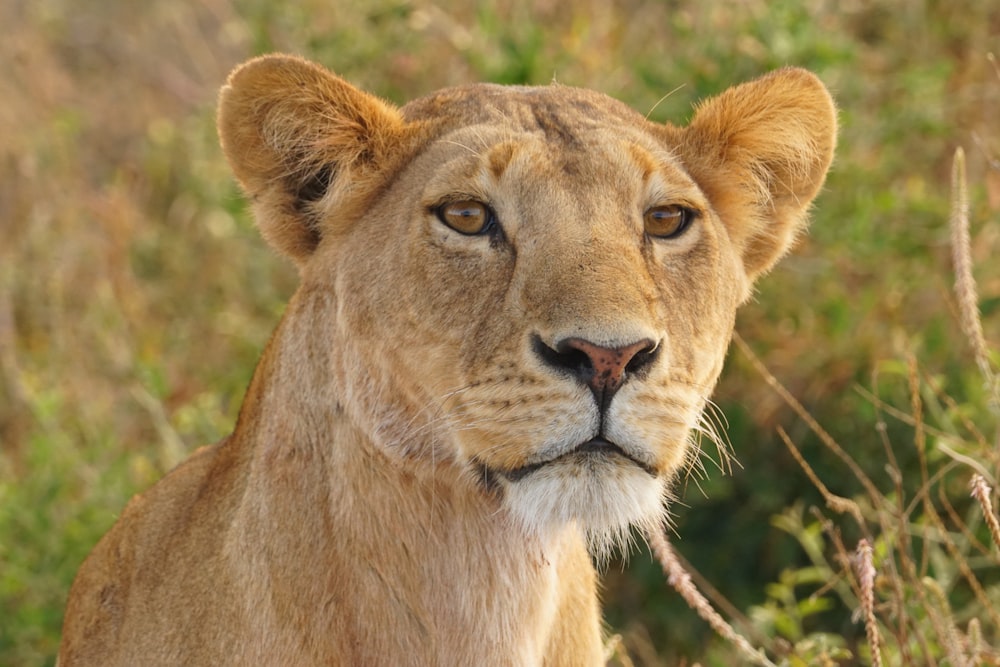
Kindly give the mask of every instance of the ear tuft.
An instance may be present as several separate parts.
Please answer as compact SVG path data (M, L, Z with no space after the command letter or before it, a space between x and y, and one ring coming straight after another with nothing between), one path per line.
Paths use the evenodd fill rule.
M318 65L293 56L271 55L253 59L234 70L220 94L218 128L223 150L238 180L253 202L258 224L269 244L301 263L310 255L322 238L322 203L338 198L363 196L382 171L403 125L397 109L354 87Z
M692 175L710 198L742 254L747 275L752 280L769 269L785 254L805 225L809 206L821 187L833 157L837 131L836 110L831 96L817 77L804 69L785 68L748 83L736 86L700 104L691 123L681 134L680 153Z

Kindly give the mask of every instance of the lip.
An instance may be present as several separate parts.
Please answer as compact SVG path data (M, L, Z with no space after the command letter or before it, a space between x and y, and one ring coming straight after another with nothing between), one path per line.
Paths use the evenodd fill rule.
M572 456L582 455L599 456L619 456L628 460L643 470L651 476L656 477L656 472L648 463L641 461L630 455L617 444L599 436L582 443L571 450L553 458L508 470L498 471L510 481L515 482L546 466Z

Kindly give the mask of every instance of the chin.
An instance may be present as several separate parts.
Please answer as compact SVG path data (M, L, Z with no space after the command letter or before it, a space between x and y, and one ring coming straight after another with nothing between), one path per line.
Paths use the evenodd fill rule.
M644 534L651 530L661 530L666 518L667 484L663 478L621 457L612 456L580 455L568 461L557 461L534 469L529 473L507 482L505 497L507 508L527 531L543 536L561 532L568 524L576 524L585 535L591 555L600 563L604 563L618 551L626 556L632 544L633 528Z

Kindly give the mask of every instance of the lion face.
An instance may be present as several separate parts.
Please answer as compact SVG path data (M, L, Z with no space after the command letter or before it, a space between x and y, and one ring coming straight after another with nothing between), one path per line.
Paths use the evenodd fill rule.
M322 313L312 334L329 344L329 382L343 410L380 450L404 465L426 467L496 496L526 530L542 533L576 522L599 553L624 539L630 527L661 523L671 481L694 455L691 439L722 366L738 307L748 297L753 280L782 256L803 223L806 208L821 184L832 154L836 121L828 94L812 76L798 70L784 71L732 90L701 107L688 129L651 123L619 103L593 92L557 86L516 88L482 85L442 91L396 111L316 66L289 57L254 61L234 75L223 97L220 128L228 157L256 204L264 236L299 262L303 279L299 301Z
M638 520L659 518L668 481L688 455L687 438L721 369L736 310L748 287L739 259L710 203L667 146L642 131L621 131L622 118L595 116L571 107L546 120L561 127L547 132L532 121L502 125L479 123L443 133L409 164L370 211L371 220L392 221L392 232L380 224L360 226L343 244L344 260L335 260L338 298L350 299L343 310L342 335L376 366L349 377L379 377L380 396L397 396L399 418L384 435L381 444L458 460L486 486L496 486L514 513L533 528L575 520L596 535L617 531ZM533 104L555 105L568 92L557 88L506 100L512 108L497 118L534 115ZM367 349L375 331L400 332L383 338L376 354ZM377 257L365 267L348 264L366 249ZM322 268L309 278L328 281L332 273Z

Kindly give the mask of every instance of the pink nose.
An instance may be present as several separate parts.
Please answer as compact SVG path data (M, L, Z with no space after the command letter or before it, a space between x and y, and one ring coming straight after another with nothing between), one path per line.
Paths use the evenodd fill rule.
M642 339L633 343L617 347L603 346L581 338L571 337L557 342L553 350L537 336L534 341L535 352L551 368L571 375L589 387L601 411L606 411L615 393L631 376L643 373L651 366L658 353L658 345L650 339Z
M632 344L615 348L601 346L579 338L567 338L560 346L560 350L573 349L582 352L589 362L589 368L583 368L584 372L581 376L595 393L612 394L624 383L627 369L633 372L639 368L629 369L629 365L643 353L649 354L655 346L651 340L644 339Z

